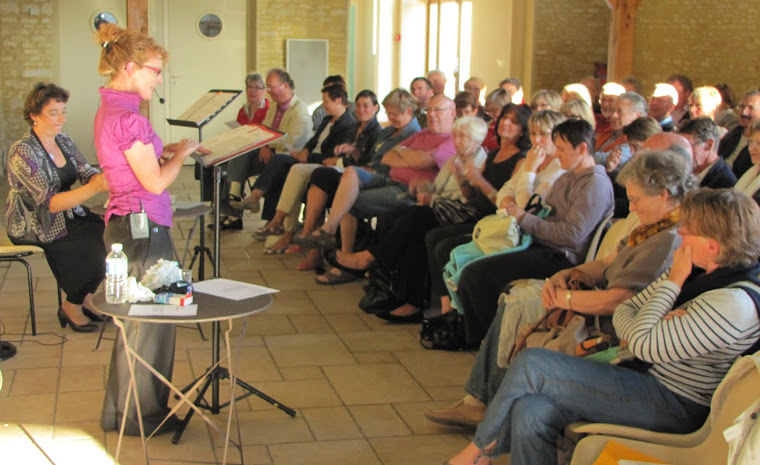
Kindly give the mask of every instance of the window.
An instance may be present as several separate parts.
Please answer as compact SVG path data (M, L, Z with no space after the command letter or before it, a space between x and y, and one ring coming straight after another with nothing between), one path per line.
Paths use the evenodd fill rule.
M470 76L470 71L472 23L472 0L428 0L428 29L427 52L427 65L428 71L437 69L443 72L447 78L445 93L452 98Z

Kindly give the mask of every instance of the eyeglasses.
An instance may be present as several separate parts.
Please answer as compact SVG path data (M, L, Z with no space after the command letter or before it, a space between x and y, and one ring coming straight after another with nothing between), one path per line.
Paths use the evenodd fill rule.
M265 90L268 88L261 86L248 86L248 89L256 90L258 91Z
M146 65L141 65L141 67L146 68L154 72L156 76L157 77L159 77L161 75L162 69Z
M268 85L266 86L266 90L269 91L282 85L283 85L283 82L279 82L279 83Z
M741 112L745 110L746 109L748 109L753 112L756 111L760 110L760 107L749 105L747 105L741 104L736 106L737 110Z
M443 112L449 110L453 110L453 108L447 107L437 107L433 108L428 108L427 111L428 113L437 112Z

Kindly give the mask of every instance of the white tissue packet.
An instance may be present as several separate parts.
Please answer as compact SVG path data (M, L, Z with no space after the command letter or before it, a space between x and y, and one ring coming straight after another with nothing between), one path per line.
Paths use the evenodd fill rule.
M178 262L169 260L160 259L152 267L147 270L141 280L141 284L149 289L157 289L165 285L168 286L177 281L181 281L183 277Z
M154 297L154 293L149 289L136 281L136 278L130 276L127 280L127 298L128 302L133 303L138 302L153 301Z

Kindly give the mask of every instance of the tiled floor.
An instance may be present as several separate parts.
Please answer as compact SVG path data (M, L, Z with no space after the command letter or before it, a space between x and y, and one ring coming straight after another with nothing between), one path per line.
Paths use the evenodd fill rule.
M467 432L430 423L422 414L426 409L447 404L460 397L474 354L426 351L418 344L418 325L392 325L360 311L356 304L362 293L362 281L328 288L316 284L312 273L295 271L301 256L269 256L262 254L263 244L251 238L251 230L262 223L246 216L245 230L222 234L221 276L280 289L271 308L249 319L245 337L234 341L239 351L240 377L298 412L294 419L254 396L238 402L246 464L291 465L440 463L469 442ZM55 282L43 258L33 257L38 335L31 337L23 266L0 264L0 319L4 325L2 339L15 342L19 354L0 364L4 379L0 393L0 462L7 464L89 464L112 463L118 435L100 431L99 419L112 343L107 340L97 351L93 350L98 334L80 334L61 329L56 319ZM224 440L197 418L193 418L179 445L172 445L168 434L149 441L151 464L222 463ZM180 386L190 381L210 364L210 343L202 341L195 329L178 330L174 382ZM169 190L180 199L196 199L199 191L188 167ZM120 464L144 463L139 439L125 438ZM181 254L191 221L180 221L173 230ZM240 463L238 452L230 450L229 463ZM8 182L1 179L0 198L5 199ZM223 424L228 409L213 419ZM107 333L115 334L111 324ZM497 464L509 462L503 457Z

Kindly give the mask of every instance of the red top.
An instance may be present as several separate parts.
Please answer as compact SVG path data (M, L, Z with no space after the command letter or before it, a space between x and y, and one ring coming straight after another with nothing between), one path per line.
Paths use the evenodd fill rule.
M265 97L258 109L254 112L253 117L249 119L246 109L248 105L244 105L240 110L237 117L237 122L241 125L258 124L262 123L266 115L266 113L269 108L269 102Z

